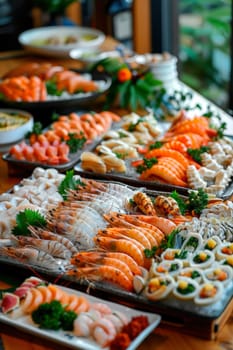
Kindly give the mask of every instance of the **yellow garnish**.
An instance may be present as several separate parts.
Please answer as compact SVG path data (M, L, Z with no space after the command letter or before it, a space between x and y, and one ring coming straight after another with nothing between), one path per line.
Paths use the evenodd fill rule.
M199 258L201 261L205 261L207 256L208 255L204 252L200 252L199 257Z
M188 282L186 281L180 280L178 283L178 288L181 289L186 289L188 286Z
M216 247L217 243L215 240L211 239L209 239L207 243L207 245L210 249L214 249Z

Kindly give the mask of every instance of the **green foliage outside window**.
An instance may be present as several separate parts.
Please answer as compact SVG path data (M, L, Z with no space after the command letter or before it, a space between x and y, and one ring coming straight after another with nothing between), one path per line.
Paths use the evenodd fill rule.
M229 62L230 53L231 17L231 0L180 0L180 46L181 80L208 98L215 101L218 104L227 104L227 93L230 76L226 76L222 70ZM218 54L218 58L216 63L216 54ZM185 18L189 20L184 21Z

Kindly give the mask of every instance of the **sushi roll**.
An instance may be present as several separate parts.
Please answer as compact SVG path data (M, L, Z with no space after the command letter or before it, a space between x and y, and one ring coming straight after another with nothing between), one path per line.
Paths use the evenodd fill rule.
M196 281L197 283L201 283L203 281L204 275L203 277L203 272L200 268L194 267L187 267L185 268L184 268L179 272L178 277L183 277L190 278Z
M195 295L194 302L198 305L202 305L202 306L214 303L218 301L221 297L223 292L223 286L220 282L216 281L212 282L207 282L201 285L196 296Z
M193 267L198 267L202 269L204 269L210 267L215 261L215 257L214 253L208 250L201 250L199 251L191 257L190 262L190 266Z
M170 261L175 260L180 260L183 264L183 266L189 266L189 259L191 255L188 251L183 250L179 249L167 248L161 255L162 260L166 260Z
M179 276L175 284L173 291L173 293L176 298L184 300L188 300L192 299L197 295L199 287L198 283L193 279L192 278L184 277Z
M203 249L209 250L215 252L220 244L221 244L221 241L219 237L217 236L212 236L212 237L204 241L203 245Z
M204 271L204 278L208 281L218 281L222 283L225 286L231 282L233 277L233 271L230 266L225 265L221 265L219 264L218 266L211 268L208 269Z
M166 298L171 292L175 284L174 280L171 276L167 275L168 276L153 277L155 278L150 279L144 291L144 295L150 300L154 300L154 301Z
M227 257L221 261L221 264L229 266L233 269L233 254Z
M188 234L187 237L183 243L181 247L182 252L183 251L187 251L190 253L194 253L201 248L202 244L203 244L203 240L201 236L197 233L193 232Z
M233 256L233 243L226 242L228 243L223 243L220 245L218 247L216 251L216 256L217 260L220 260L225 259L230 256Z
M183 263L179 260L174 259L174 260L171 261L165 260L158 264L152 264L150 271L150 275L152 272L152 276L162 276L165 274L169 274L169 275L174 277L177 276L182 269L183 265Z

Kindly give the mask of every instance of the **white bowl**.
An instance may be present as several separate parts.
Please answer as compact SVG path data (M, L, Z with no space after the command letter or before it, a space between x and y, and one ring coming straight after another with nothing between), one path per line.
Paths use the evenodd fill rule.
M105 39L104 33L100 31L95 29L75 26L67 27L69 26L51 26L47 27L41 27L28 30L20 34L18 38L20 44L27 50L35 54L58 57L68 57L71 50L77 48L84 50L95 50L102 44ZM65 42L68 38L72 38L74 42L67 43ZM49 43L47 41L54 38L54 41Z
M0 126L0 145L6 145L10 144L15 143L23 139L27 133L28 132L32 130L33 124L33 116L29 113L25 111L21 110L13 109L0 109L0 115L2 113L10 115L19 115L25 117L25 122L22 124L18 126L14 126L6 128L1 128Z

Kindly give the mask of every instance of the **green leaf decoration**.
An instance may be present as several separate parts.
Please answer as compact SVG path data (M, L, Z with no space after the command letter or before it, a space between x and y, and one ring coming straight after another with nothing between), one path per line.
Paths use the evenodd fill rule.
M119 86L119 101L120 105L124 108L125 107L127 107L127 101L126 97L128 94L128 90L130 86L131 82L129 79L128 81L127 81L123 83Z
M29 230L28 227L29 225L33 226L37 226L41 227L46 226L46 220L43 215L36 211L30 209L26 209L23 211L18 213L16 217L16 225L11 232L15 235L22 235L26 236L31 235Z
M67 193L69 189L77 190L79 186L85 187L87 185L80 180L78 179L77 181L74 177L74 171L72 170L70 170L66 172L66 175L62 182L60 184L58 188L58 192L59 192L65 201L67 198Z
M82 149L86 141L86 139L83 135L83 133L80 133L79 135L76 133L70 133L68 134L69 138L70 139L66 140L66 143L69 147L70 153L74 153L78 151L80 149Z
M130 85L129 90L129 105L134 112L137 108L137 97L136 90L134 85Z

